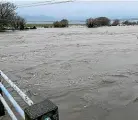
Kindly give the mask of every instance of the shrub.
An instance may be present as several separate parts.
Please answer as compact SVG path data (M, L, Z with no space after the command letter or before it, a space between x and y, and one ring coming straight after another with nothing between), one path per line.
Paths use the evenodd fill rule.
M86 20L86 26L89 28L96 27L105 26L109 26L110 24L110 19L109 19L105 17L100 17L98 18L93 19L91 18Z
M57 21L53 23L53 26L56 28L61 27L60 23L61 22Z
M68 27L69 22L67 21L69 20L64 19L60 21L61 27Z
M137 25L137 22L133 22L130 24L134 25Z
M25 29L26 22L25 19L19 16L16 16L14 19L13 23L12 21L12 26L14 29L18 29L23 30Z
M105 17L100 17L95 19L95 24L98 26L109 26L110 24L110 19L109 19Z
M86 20L86 25L89 29L90 28L94 27L94 19L90 18Z
M61 28L68 27L69 22L67 21L69 20L64 19L63 20L54 22L53 25L55 28Z
M121 22L117 19L113 21L112 26L118 26L120 23Z
M25 27L25 30L29 30L31 28Z
M131 23L130 22L126 20L126 21L123 22L124 25L130 25Z
M34 27L30 27L30 29L37 29L36 26L32 26Z
M49 28L49 26L47 25L45 25L44 28Z
M44 28L52 28L54 26L50 24L46 24L45 26L44 24Z
M138 23L138 22L135 22L125 21L121 24L126 25L137 25Z

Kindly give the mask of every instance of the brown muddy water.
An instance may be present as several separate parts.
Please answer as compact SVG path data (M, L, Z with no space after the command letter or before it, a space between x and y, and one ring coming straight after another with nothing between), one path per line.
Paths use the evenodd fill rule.
M138 26L133 26L125 27L120 26L118 27L105 27L92 29L72 27L74 28L54 29L55 28L41 29L26 31L20 31L0 33L0 69L20 87L33 101L38 102L44 99L48 98L59 106L60 120L138 120L138 47ZM25 104L9 86L6 82L4 84L23 108L26 108ZM1 120L9 120L9 116L5 116Z

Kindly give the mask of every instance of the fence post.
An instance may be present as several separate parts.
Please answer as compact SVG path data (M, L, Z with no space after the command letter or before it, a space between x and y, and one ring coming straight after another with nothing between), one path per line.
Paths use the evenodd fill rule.
M0 100L0 117L5 115L5 111L4 106ZM1 72L0 74L0 83L2 81ZM0 87L0 93L2 96L2 91Z
M26 108L25 107L24 113L25 111L25 120L59 120L58 108L55 104L50 101L50 100L47 99L39 103L33 105Z
M2 80L1 71L0 74L0 83Z

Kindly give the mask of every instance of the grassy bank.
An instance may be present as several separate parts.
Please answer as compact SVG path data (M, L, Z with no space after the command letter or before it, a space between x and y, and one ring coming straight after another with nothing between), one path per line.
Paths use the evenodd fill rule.
M45 27L46 28L54 26L51 24L26 24L26 27L33 27L34 26L39 27L43 27L44 28Z
M52 28L53 26L53 24L35 24L31 23L33 24L26 24L26 27L33 27L34 26L44 28ZM83 26L87 26L84 24L69 24L69 26L81 26L79 25Z

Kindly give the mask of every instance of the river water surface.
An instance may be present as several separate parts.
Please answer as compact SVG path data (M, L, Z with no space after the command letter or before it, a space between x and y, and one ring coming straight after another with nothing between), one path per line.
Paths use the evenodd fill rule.
M25 31L20 31L0 33L0 69L20 87L33 101L38 102L47 98L53 101L53 102L59 106L60 120L137 120L138 118L138 54L138 26L119 26L117 27L105 27L92 29L72 27L73 28L54 29L54 28ZM5 85L22 107L25 108L26 104L22 101L6 82L4 82ZM9 116L4 116L2 120L8 120Z

